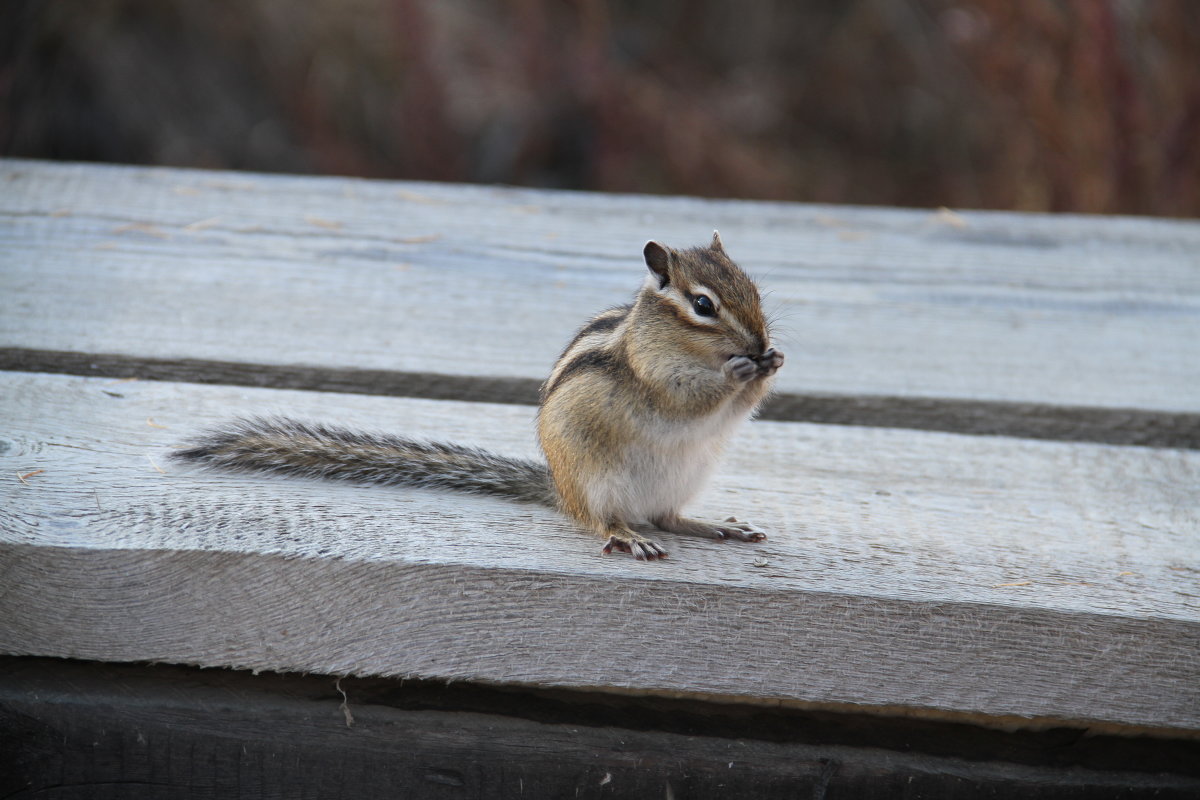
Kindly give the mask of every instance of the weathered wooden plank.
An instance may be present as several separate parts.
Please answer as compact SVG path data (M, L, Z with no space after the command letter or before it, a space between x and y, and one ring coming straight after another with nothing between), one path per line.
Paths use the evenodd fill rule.
M744 546L687 540L669 541L672 558L658 565L598 556L598 543L546 510L481 498L181 471L167 462L169 449L192 431L238 413L275 412L478 444L516 455L533 455L532 408L33 375L6 374L0 416L8 421L0 461L0 502L0 652L125 661L150 660L244 668L426 677L865 707L904 707L914 713L984 715L992 719L1038 718L1189 729L1200 728L1200 613L1197 599L1199 454L1192 451L1061 444L916 432L758 422L738 437L714 486L695 506L699 514L747 513L773 533L765 544Z
M60 798L291 797L745 797L964 798L985 795L1030 798L1185 798L1200 792L1195 743L1127 741L1069 733L1039 745L1037 737L983 732L953 725L931 754L927 735L893 748L846 744L825 719L825 736L797 735L787 723L767 733L761 726L738 738L703 726L694 734L601 723L569 701L555 703L556 722L526 708L490 713L432 705L420 688L327 679L31 660L0 659L0 793L7 797L46 792ZM951 738L990 739L988 751L967 757ZM589 695L588 708L603 707L604 699ZM713 717L730 714L719 706L708 706Z
M575 327L601 307L626 300L641 279L640 246L650 237L681 245L702 242L713 227L721 228L730 251L763 281L790 361L779 379L784 394L951 399L1193 413L1200 411L1200 223L1170 220L979 213L952 215L915 211L604 195L511 189L8 161L0 164L0 290L5 300L0 347L275 365L343 367L424 374L540 380Z

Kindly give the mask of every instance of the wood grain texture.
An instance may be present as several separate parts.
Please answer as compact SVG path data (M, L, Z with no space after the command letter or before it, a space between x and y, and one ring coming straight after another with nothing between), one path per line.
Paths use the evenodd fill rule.
M974 758L930 754L910 746L894 749L657 731L627 726L545 721L529 715L396 707L408 700L408 687L399 686L373 697L354 680L340 681L353 722L349 725L332 678L231 675L225 672L0 659L0 792L6 797L104 798L385 797L452 798L604 797L771 798L821 797L872 800L907 796L929 798L1017 797L1044 800L1095 798L1190 798L1200 791L1194 744L1161 743L1144 763L1132 758L1082 767L1061 758L1077 746L1068 742L1045 753L1051 764L1013 762L996 753ZM1145 752L1151 749L1135 741L1124 747Z
M761 546L670 540L671 559L658 565L598 556L598 543L547 510L436 493L218 475L179 470L167 461L169 450L193 431L236 414L276 412L487 446L512 455L534 455L531 408L11 373L3 376L0 417L7 420L0 457L0 563L0 652L119 661L147 660L260 669L403 676L883 708L940 713L1200 729L1199 454L1192 451L1062 444L903 431L760 422L744 428L710 490L695 504L700 515L747 514L772 533Z
M642 279L641 246L650 237L681 246L702 243L718 227L731 253L762 281L789 361L780 376L780 389L792 395L927 398L1194 413L1200 412L1200 222L979 212L951 216L919 211L605 195L513 189L10 161L0 163L0 347L307 367L344 367L405 373L540 380L574 330L600 308L627 300Z

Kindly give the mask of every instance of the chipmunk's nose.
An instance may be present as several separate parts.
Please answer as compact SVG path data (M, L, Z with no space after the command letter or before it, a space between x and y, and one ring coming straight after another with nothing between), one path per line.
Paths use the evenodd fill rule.
M745 349L734 355L742 355L756 362L764 358L768 358L774 348L769 347L768 342L765 336L750 334L744 332L740 339L740 343Z

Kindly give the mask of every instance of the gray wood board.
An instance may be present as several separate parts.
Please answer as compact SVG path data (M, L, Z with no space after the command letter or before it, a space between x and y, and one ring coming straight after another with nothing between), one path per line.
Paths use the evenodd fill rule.
M155 661L261 669L404 676L820 704L987 716L994 720L1035 718L1200 729L1199 453L790 423L753 422L737 437L713 485L694 505L697 515L749 515L772 533L761 546L669 538L670 560L652 564L599 555L599 543L549 510L448 494L207 473L175 466L167 456L181 440L232 415L283 412L306 418L482 445L514 456L536 454L528 407L10 373L2 375L0 483L0 652L120 661Z
M790 394L940 398L1193 413L1200 411L1200 223L1160 219L897 210L596 194L483 187L11 161L0 162L0 347L481 377L541 380L573 331L600 308L626 301L642 280L641 246L650 237L680 246L702 243L719 227L731 253L761 280L788 359L779 387Z
M1195 743L1104 739L1076 735L1022 754L1036 763L1014 763L1010 741L974 757L929 753L911 745L889 750L824 741L768 740L761 727L749 738L639 728L624 720L606 726L552 718L525 708L512 715L392 705L413 700L408 684L372 694L359 681L290 676L230 674L223 671L0 659L0 790L6 798L50 794L56 799L213 797L626 798L742 798L853 797L858 799L1016 797L1035 800L1099 798L1194 798L1200 789ZM1090 746L1097 753L1082 767L1070 759ZM963 739L981 734L955 726ZM954 754L953 741L940 744Z

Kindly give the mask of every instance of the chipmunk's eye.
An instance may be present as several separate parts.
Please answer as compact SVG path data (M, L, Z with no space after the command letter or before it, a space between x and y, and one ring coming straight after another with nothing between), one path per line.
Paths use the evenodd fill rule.
M692 301L693 308L698 315L708 317L716 316L717 311L711 299L706 295L701 294L695 296Z

